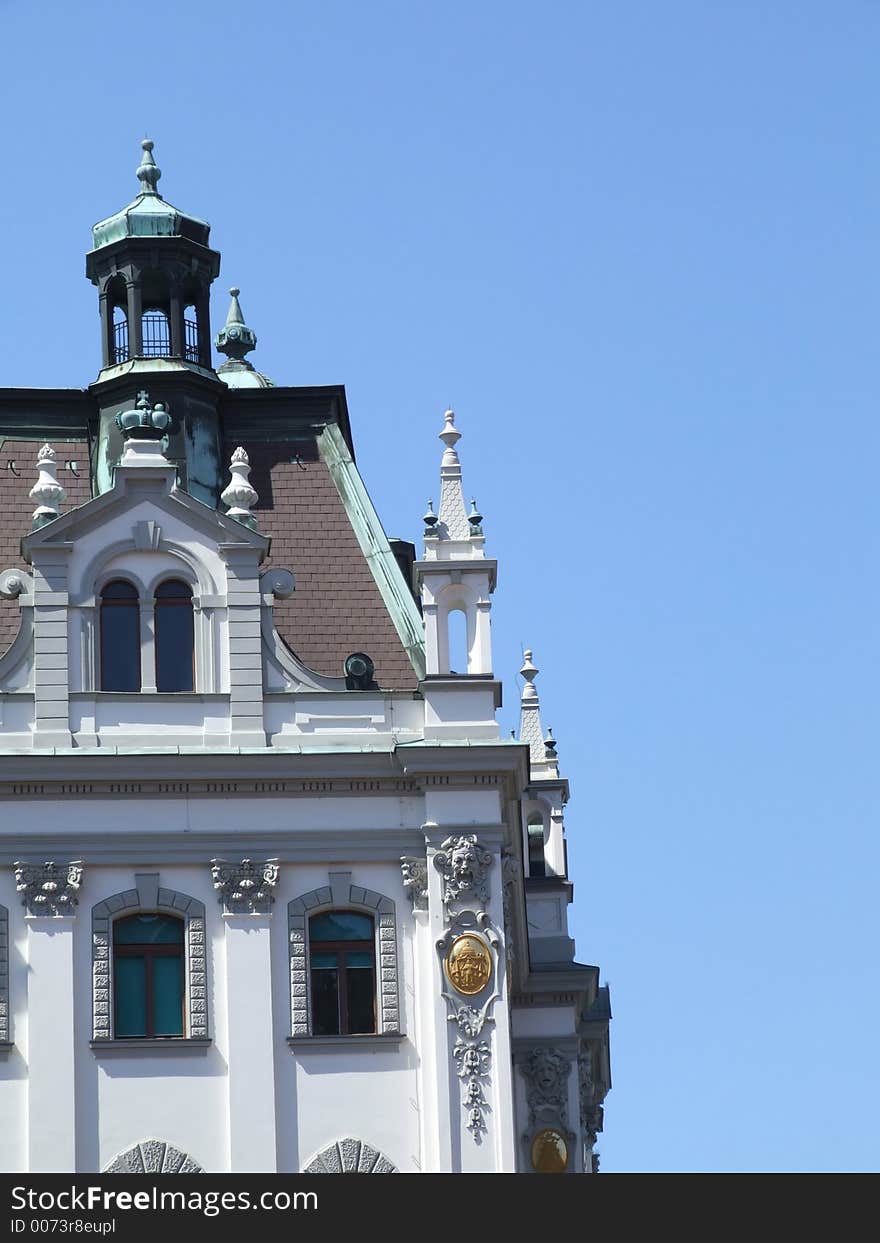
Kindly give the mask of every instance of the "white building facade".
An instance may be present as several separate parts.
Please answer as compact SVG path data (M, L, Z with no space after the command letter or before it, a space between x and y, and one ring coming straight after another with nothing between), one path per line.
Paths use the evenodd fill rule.
M492 663L490 615L498 565L488 555L480 515L465 505L453 412L444 415L439 507L425 515L423 556L386 536L356 469L343 390L273 386L245 357L256 343L235 292L218 344L227 361L212 367L207 292L220 267L205 226L159 196L151 143L145 142L137 199L96 228L86 270L99 291L104 366L88 390L0 390L0 436L15 470L7 473L0 616L8 643L0 663L0 1169L9 1172L592 1172L609 1078L608 997L597 968L576 963L568 929L564 810L569 790L542 724L531 653L526 652L519 739L501 739L496 717L502 694Z

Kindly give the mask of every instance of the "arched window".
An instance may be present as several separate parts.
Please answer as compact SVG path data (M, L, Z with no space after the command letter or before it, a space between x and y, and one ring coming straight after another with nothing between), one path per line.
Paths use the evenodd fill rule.
M528 868L530 877L546 876L545 841L543 819L538 813L529 816L527 827L528 845Z
M467 617L464 611L460 609L454 609L449 611L447 618L448 638L448 667L450 674L458 674L463 675L468 673Z
M376 1033L375 931L373 918L368 915L350 910L333 910L312 916L309 921L310 968L313 1026L313 1034L319 1036Z
M200 363L198 320L197 309L193 303L184 307L184 355L187 360Z
M156 590L155 611L156 683L158 692L192 692L194 688L194 630L191 588L185 583L174 579L162 582Z
M168 357L171 353L171 345L169 319L167 312L163 309L152 307L144 310L142 317L142 356L147 357Z
M120 305L115 305L112 312L112 356L111 361L114 365L128 360L129 353L128 321L126 312L124 307Z
M184 921L169 915L139 913L116 921L113 926L114 1035L118 1038L181 1037L184 1033Z
M120 579L107 583L101 593L100 619L101 689L105 691L139 691L141 687L140 654L140 612L137 591L131 583Z

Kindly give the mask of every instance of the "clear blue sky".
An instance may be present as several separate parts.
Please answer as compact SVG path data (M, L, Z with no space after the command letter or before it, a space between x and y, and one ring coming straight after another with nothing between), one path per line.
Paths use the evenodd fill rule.
M426 498L436 495L443 407L456 407L467 489L477 495L500 576L493 617L496 670L505 677L504 726L516 723L521 644L534 646L545 723L553 726L573 793L567 820L579 958L600 964L613 989L613 1081L600 1148L604 1170L876 1170L880 1164L878 889L878 270L877 72L880 6L870 0L575 3L254 0L148 4L0 1L4 266L1 385L86 385L99 368L97 302L82 272L90 225L133 197L140 137L152 135L168 199L210 220L224 262L213 314L222 320L231 283L261 341L255 359L279 384L346 383L361 469L389 533L418 540Z

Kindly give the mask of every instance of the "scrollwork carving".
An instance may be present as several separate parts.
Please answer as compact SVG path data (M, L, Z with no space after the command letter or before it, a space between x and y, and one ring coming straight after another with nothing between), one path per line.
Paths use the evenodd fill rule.
M211 861L212 878L214 887L219 893L221 903L225 914L269 914L275 899L272 891L277 883L279 874L279 865L276 859L257 863L245 857L240 863L232 864L218 858Z
M412 902L413 911L427 911L428 900L427 861L422 857L400 856L400 862L404 889Z
M488 1079L491 1067L491 1049L486 1041L464 1041L459 1036L453 1050L458 1076L464 1082L465 1094L462 1104L468 1115L467 1128L478 1142L487 1129L485 1114L488 1105L481 1080Z
M74 915L78 902L77 893L81 885L83 876L83 866L80 860L60 865L50 861L42 864L15 862L14 867L17 892L23 894L22 902L31 916L57 916Z

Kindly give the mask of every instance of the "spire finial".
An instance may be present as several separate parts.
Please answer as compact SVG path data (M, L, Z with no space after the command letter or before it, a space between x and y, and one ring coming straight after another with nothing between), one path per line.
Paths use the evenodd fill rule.
M443 441L446 447L442 461L443 466L457 464L459 461L455 446L462 434L454 426L455 415L453 410L449 407L444 414L444 427L438 437Z
M231 286L230 291L231 300L224 328L219 332L215 340L216 349L227 356L227 360L218 368L219 372L243 369L253 371L253 364L244 356L256 347L257 337L253 330L246 325L239 300L240 288Z
M539 671L532 658L533 654L532 649L525 649L520 674L526 680L521 695L521 708L519 740L530 745L530 765L555 765L557 761L555 748L556 744L550 730L548 740L545 741L541 720L539 699L537 689L534 683Z
M141 143L143 155L136 174L142 185L141 193L158 195L157 184L161 176L161 172L152 155L154 141L146 137Z
M249 512L258 499L258 494L249 481L250 467L248 454L243 447L238 447L232 455L230 464L231 480L221 495L221 499L228 507L226 515L252 528L257 528L257 518Z
M66 498L66 491L57 480L56 474L57 468L55 452L47 442L38 452L37 460L38 478L36 483L29 492L29 497L37 503L32 520L32 529L36 530L59 516L58 505Z

